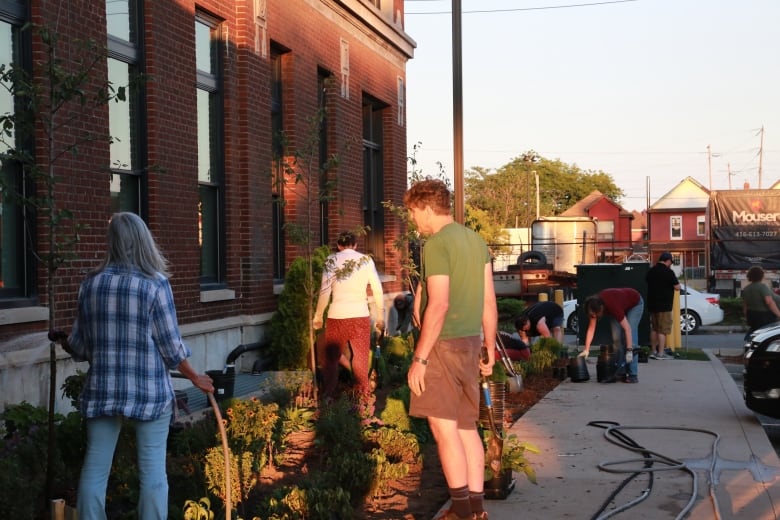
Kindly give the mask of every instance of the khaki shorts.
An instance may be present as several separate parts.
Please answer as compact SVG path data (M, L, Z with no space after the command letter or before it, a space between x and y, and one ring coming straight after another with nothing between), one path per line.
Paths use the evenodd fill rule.
M654 312L650 313L650 322L652 330L660 334L669 335L672 331L672 311L668 311L666 312Z
M466 430L475 429L479 416L480 391L479 380L479 358L482 341L479 336L438 340L429 357L425 375L425 391L419 396L411 394L409 415L417 417L432 417L457 421L458 428Z

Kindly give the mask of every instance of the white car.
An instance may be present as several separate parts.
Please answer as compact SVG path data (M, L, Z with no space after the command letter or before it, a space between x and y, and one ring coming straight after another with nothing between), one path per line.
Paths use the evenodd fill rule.
M720 294L703 293L681 284L680 299L680 329L682 334L695 332L700 326L716 324L723 320L724 312L719 306ZM578 325L577 300L566 300L563 306L565 327L577 335L579 329Z

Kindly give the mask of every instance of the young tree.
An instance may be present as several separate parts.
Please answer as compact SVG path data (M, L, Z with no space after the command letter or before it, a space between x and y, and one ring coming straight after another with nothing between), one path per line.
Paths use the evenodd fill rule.
M284 229L290 242L295 245L300 255L292 264L285 280L285 288L280 296L278 308L271 321L271 352L276 358L280 368L299 369L309 365L314 379L316 372L315 332L311 325L319 291L320 278L329 249L325 246L315 248L321 205L331 200L339 180L333 175L340 163L340 158L336 153L322 158L322 128L326 121L326 108L323 104L307 121L307 129L297 146L290 146L286 136L276 136L283 144L284 156L275 158L282 172L275 180L282 185L279 191L290 197L295 205L295 219L284 223ZM316 385L314 399L317 400Z
M57 317L57 302L55 295L57 270L75 257L75 247L83 230L72 211L58 204L57 185L62 174L61 165L70 157L78 155L80 146L97 141L111 142L106 120L105 132L93 130L90 121L100 120L108 103L125 101L126 86L115 87L105 78L106 48L91 40L60 41L60 35L47 27L28 24L22 31L30 31L43 51L33 63L31 71L18 63L0 64L0 85L10 93L16 103L13 111L0 115L0 156L4 169L7 165L21 172L18 178L0 177L4 204L14 204L23 208L26 230L37 230L36 221L47 233L40 237L33 254L46 271L44 292L47 296L49 325L53 328ZM46 498L53 498L53 458L56 446L54 416L57 384L56 377L56 343L50 344L49 411Z

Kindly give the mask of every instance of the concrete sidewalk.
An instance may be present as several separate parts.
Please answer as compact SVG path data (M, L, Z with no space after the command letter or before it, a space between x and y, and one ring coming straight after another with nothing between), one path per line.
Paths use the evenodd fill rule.
M596 382L596 360L589 360L590 381L577 383L566 380L525 414L508 432L539 448L541 453L528 455L537 474L538 485L531 484L522 474L516 474L516 487L505 500L486 500L486 509L491 520L542 519L597 519L603 504L608 503L601 517L640 497L648 488L647 498L627 510L609 517L653 520L678 518L687 509L687 519L700 520L725 519L772 520L780 517L780 462L757 418L745 406L741 392L719 359L709 353L710 361L659 360L639 365L639 384L604 384ZM610 442L605 436L605 429L588 425L593 421L611 421L624 427L621 431L650 453L658 461L653 463L652 486L649 472L633 474L644 467L643 455ZM626 479L627 485L610 501L611 497ZM610 471L599 469L600 463Z

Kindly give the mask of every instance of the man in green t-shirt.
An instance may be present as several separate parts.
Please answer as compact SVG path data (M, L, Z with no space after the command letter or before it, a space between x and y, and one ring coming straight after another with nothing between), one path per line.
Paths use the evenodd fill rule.
M441 518L447 520L487 520L487 514L483 509L484 483L484 446L476 426L479 416L479 374L490 376L495 359L495 341L497 329L497 310L490 257L486 244L475 232L454 221L450 211L451 195L445 184L438 180L424 180L414 184L405 194L404 203L419 233L427 238L422 250L420 287L415 296L414 311L421 328L407 382L411 390L410 416L426 417L437 443L440 459L451 497L451 508ZM480 360L481 333L488 353L487 363Z

